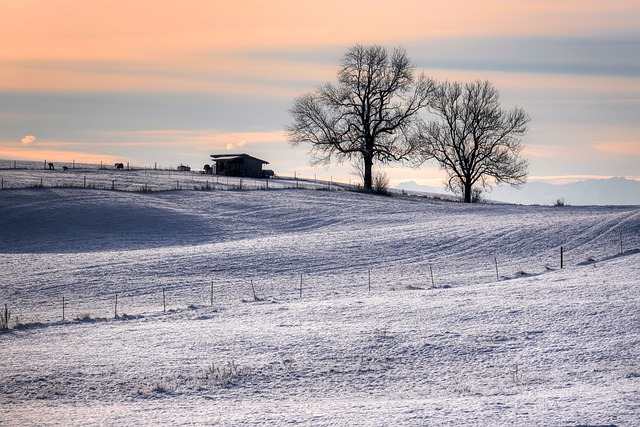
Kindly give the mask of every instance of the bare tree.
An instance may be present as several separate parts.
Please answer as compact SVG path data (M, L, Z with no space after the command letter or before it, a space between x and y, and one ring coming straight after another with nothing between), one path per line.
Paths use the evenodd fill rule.
M372 190L372 167L374 160L384 163L406 159L415 149L417 130L420 120L418 111L427 105L435 88L435 83L423 75L415 76L414 69L404 49L396 48L389 52L386 48L377 45L367 46L357 45L348 49L342 60L337 84L327 83L311 93L304 94L295 99L290 112L294 123L286 127L288 139L294 147L306 142L312 144L313 165L329 165L333 157L339 162L350 160L362 161L364 174L364 188Z
M517 107L507 112L500 108L498 91L486 80L466 84L445 82L438 85L430 110L440 118L424 126L423 132L420 161L435 159L448 174L447 185L450 190L463 195L464 201L468 203L477 200L481 191L487 188L493 183L507 183L517 187L526 182L528 162L520 157L523 146L520 139L528 130L527 125L530 119L523 109Z

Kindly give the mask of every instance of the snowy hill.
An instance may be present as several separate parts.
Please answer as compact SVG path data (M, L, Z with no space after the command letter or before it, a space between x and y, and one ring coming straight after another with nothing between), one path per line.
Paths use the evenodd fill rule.
M0 302L11 310L10 331L0 332L0 425L284 425L634 425L639 414L640 367L636 352L640 342L640 209L632 207L540 207L504 205L470 205L410 197L381 197L347 192L318 190L121 192L78 188L33 188L0 191L0 251L2 259ZM564 269L560 269L560 246L563 250Z

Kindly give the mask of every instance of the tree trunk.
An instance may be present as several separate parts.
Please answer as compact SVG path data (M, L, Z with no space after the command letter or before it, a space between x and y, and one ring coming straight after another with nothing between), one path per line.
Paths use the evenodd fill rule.
M464 182L463 184L464 188L464 202L467 203L471 203L473 202L472 197L472 184L468 182Z
M364 186L365 190L372 191L373 187L372 182L372 172L373 158L370 154L366 153L363 155L364 165Z

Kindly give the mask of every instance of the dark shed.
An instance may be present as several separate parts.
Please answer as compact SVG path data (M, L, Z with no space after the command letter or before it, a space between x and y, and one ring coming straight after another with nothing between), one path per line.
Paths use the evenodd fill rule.
M244 154L215 154L210 156L216 165L214 172L217 175L240 177L261 178L263 177L262 165L269 164L269 162Z

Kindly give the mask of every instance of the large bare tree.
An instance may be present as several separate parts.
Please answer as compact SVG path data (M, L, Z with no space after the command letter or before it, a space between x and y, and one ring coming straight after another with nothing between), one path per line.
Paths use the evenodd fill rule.
M341 62L337 84L328 83L296 98L290 111L294 122L286 127L288 139L293 146L309 142L312 146L312 165L329 165L333 159L339 162L350 160L362 161L365 189L372 190L372 167L374 160L384 163L406 159L416 148L416 131L420 122L418 112L429 103L436 83L422 75L416 76L414 69L404 49L396 48L390 51L379 45L366 46L357 45L347 50Z
M526 134L529 117L521 107L507 111L500 108L499 93L488 81L477 81L472 83L445 82L439 83L433 100L430 105L430 111L440 118L425 126L422 133L421 161L435 159L448 174L447 185L449 189L462 195L466 203L472 202L481 191L487 188L493 183L507 183L517 187L526 182L528 162L520 157L523 147L520 138Z

